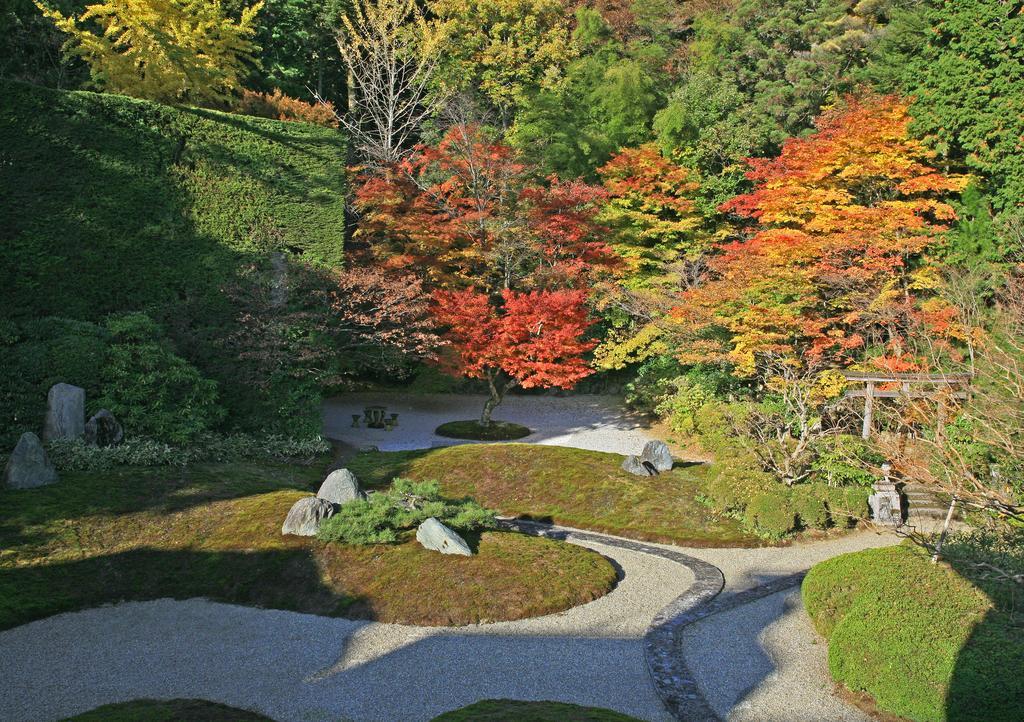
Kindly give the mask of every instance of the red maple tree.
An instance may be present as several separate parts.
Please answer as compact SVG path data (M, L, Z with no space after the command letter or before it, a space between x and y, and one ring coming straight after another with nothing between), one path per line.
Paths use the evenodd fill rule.
M585 337L592 322L588 319L585 291L565 290L520 292L502 290L500 307L493 304L487 294L471 288L458 291L439 290L434 293L434 315L448 329L444 335L449 344L448 366L459 375L487 380L489 392L480 420L482 426L490 425L492 412L501 402L508 391L517 386L524 388L570 388L593 371L583 356L595 346L596 342Z

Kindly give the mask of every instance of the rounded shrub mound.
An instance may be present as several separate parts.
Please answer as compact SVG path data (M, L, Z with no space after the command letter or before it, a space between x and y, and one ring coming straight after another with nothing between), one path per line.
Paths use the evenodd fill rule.
M462 708L444 713L435 718L432 722L623 722L638 722L636 718L607 709L581 706L566 703L542 701L484 700Z
M176 722L183 720L194 722L271 722L271 718L253 712L203 700L189 699L176 699L172 700L135 700L128 702L109 704L67 719L65 722Z
M514 440L523 438L533 433L528 427L511 422L493 421L486 426L475 420L446 422L435 429L435 434L442 437L469 440L500 441Z
M802 590L804 603L818 631L828 640L829 667L833 678L851 692L869 695L879 710L922 722L972 721L999 722L1019 721L1024 702L1024 639L1019 610L999 601L999 595L964 577L959 570L945 563L932 564L928 556L916 547L905 545L846 554L816 565L806 577Z

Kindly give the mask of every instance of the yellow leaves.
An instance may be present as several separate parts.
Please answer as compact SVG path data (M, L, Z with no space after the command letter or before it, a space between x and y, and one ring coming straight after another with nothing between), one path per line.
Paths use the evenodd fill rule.
M88 6L81 17L65 16L37 1L37 7L61 30L69 35L66 51L80 56L88 62L93 80L109 91L163 102L220 105L240 89L247 63L254 63L253 53L259 48L251 40L255 32L255 18L262 6L262 1L244 9L237 21L226 15L220 3L213 0L112 0Z
M663 331L656 323L651 322L632 333L620 330L609 333L604 342L595 349L595 367L605 370L615 370L624 368L629 364L641 362L650 358L671 352L665 340Z

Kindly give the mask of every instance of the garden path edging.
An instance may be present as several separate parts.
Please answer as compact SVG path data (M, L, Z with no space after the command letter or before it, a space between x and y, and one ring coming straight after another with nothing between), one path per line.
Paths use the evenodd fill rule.
M656 556L673 561L689 569L694 576L694 582L685 592L663 608L653 619L644 636L644 651L649 672L658 695L667 709L679 720L711 720L717 722L720 718L707 702L694 677L686 665L681 649L681 638L684 627L707 617L765 597L800 584L806 572L800 571L724 597L720 597L725 581L722 571L711 563L673 550L605 534L532 521L513 519L499 519L501 528L553 539L594 543Z

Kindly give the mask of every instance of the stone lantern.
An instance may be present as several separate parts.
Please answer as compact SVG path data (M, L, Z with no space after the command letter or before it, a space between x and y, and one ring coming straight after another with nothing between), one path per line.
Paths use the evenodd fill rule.
M901 498L895 483L890 477L891 465L887 462L881 465L883 478L873 484L874 493L869 497L869 503L875 523L882 525L898 527L902 525L902 513Z

